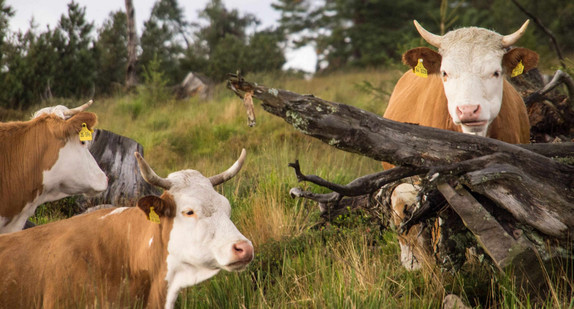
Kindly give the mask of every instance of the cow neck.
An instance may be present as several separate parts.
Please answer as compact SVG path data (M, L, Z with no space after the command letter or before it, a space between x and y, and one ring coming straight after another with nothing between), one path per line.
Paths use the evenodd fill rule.
M42 173L51 168L58 158L59 149L65 145L65 140L54 136L53 132L50 128L51 122L58 121L49 116L43 116L30 121L8 123L0 125L0 138L3 144L0 148L0 171L0 194L2 201L0 208L0 216L10 218L20 213L26 205L36 200L42 200L38 197L43 193ZM32 205L33 209L38 205Z
M147 302L149 308L159 308L164 306L166 299L168 282L166 281L167 269L168 245L173 224L173 218L167 217L161 217L161 224L151 222L142 210L137 207L128 209L134 214L128 217L137 220L128 237L126 247L130 248L129 257L130 270L135 279L139 274L148 272L150 285L149 289ZM171 205L175 210L175 202L172 195L165 190L161 197L166 203ZM132 240L131 237L137 237L137 240Z

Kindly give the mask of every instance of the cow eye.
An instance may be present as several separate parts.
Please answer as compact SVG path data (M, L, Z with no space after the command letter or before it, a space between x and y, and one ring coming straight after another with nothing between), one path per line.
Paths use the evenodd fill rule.
M187 211L183 211L183 215L189 217L194 216L195 212L192 210L185 210Z
M500 75L500 71L496 71L493 73L493 77L498 78Z
M442 77L444 78L448 77L448 73L447 75L446 71L442 71Z

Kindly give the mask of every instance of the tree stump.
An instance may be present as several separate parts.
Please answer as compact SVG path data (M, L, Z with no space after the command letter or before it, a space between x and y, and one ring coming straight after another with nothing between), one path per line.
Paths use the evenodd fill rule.
M106 130L96 129L93 134L93 140L89 149L100 167L108 177L108 189L104 192L94 197L86 197L82 196L76 199L76 204L77 212L83 212L90 207L102 204L112 204L116 206L133 206L138 199L143 196L152 194L157 195L162 191L152 185L148 184L141 175L133 152L138 152L143 155L143 147L138 143L131 139L111 132Z

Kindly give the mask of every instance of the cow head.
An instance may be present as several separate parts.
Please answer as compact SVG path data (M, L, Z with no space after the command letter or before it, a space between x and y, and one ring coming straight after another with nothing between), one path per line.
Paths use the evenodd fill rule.
M135 153L142 176L149 183L165 189L164 193L161 197L149 196L140 199L138 205L148 217L158 215L161 220L173 222L168 244L168 270L167 279L171 288L172 284L181 287L192 285L213 276L221 269L232 271L244 270L253 258L254 251L251 242L239 232L230 219L230 202L215 190L214 186L218 185L235 176L242 167L246 154L244 149L236 163L225 172L208 178L194 170L184 170L172 173L165 178L158 177L139 153ZM186 273L184 278L177 277L182 269L190 268L190 273Z
M55 162L49 170L44 171L43 178L44 192L49 195L48 199L53 200L71 195L82 194L90 196L97 194L107 189L108 179L88 149L90 141L81 141L79 136L80 130L89 130L95 126L97 119L95 114L87 112L80 112L66 120L55 119L48 115L45 121L54 123L49 127L54 137L60 141L61 146L58 151L57 158Z
M501 108L503 93L503 74L511 74L515 69L520 72L529 70L537 66L538 55L534 52L524 48L507 49L523 35L529 22L528 19L519 30L512 34L504 36L490 30L475 27L463 28L451 31L442 36L435 35L425 30L417 21L413 21L421 36L430 44L438 48L438 53L428 48L421 47L407 51L403 56L403 62L414 69L421 61L428 74L439 74L442 78L446 97L448 101L448 111L454 123L461 126L463 132L486 136L490 124L497 116Z
M43 177L44 191L46 195L45 201L50 201L76 194L94 195L107 189L108 179L91 154L88 148L90 141L81 141L79 135L82 129L91 130L96 125L97 119L96 115L85 111L94 101L90 100L87 104L71 109L61 105L41 109L34 114L33 119L44 117L46 122L52 123L49 127L53 136L60 141L61 146L57 155L57 159L50 169L44 172Z

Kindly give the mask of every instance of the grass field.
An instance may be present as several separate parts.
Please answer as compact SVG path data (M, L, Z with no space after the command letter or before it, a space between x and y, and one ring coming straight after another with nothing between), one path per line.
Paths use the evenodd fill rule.
M204 101L195 98L177 101L172 99L164 92L147 92L114 98L97 100L90 110L99 114L99 127L131 138L143 144L146 159L161 177L175 170L193 168L207 175L219 173L236 160L242 147L247 150L246 164L238 176L217 189L229 199L233 208L232 219L245 236L252 240L256 251L255 259L246 271L239 273L221 273L206 282L183 291L176 307L181 308L439 308L445 294L456 293L473 306L481 308L531 308L535 301L514 283L511 275L497 276L487 267L472 267L455 274L433 269L409 273L401 267L398 257L398 245L393 231L382 229L376 219L363 214L342 217L329 224L320 224L318 207L312 202L291 198L288 193L290 188L298 186L316 192L327 192L316 186L297 182L294 172L286 165L298 158L304 174L314 174L334 182L344 184L360 176L381 170L379 162L354 154L343 152L299 132L281 119L265 112L256 101L257 126L249 128L243 103L222 85L218 85L211 99ZM323 99L352 105L382 115L394 82L401 76L399 71L361 71L341 73L307 80L268 75L246 76L247 80L268 86L317 96ZM546 298L537 300L537 306L549 308L574 308L571 266L561 279L549 279L552 288ZM40 209L40 217L48 215ZM41 218L36 218L38 222L46 222Z

